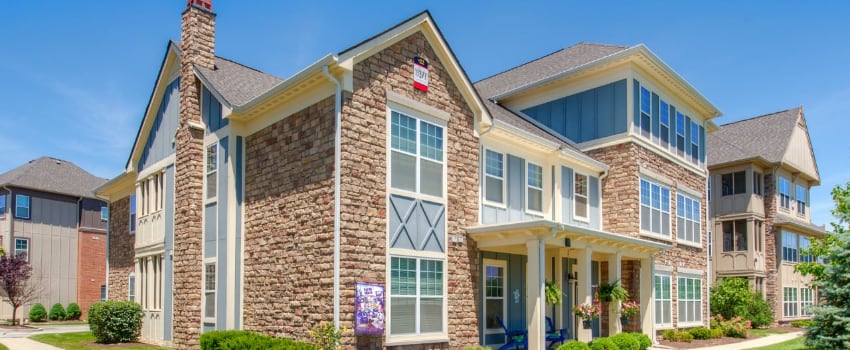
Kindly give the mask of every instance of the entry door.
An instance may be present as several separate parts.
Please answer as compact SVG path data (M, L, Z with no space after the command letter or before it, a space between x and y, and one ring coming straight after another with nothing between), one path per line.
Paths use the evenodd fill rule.
M598 261L592 261L591 267L592 269L592 274L591 278L592 290L591 298L596 295L600 281L600 265ZM595 318L592 323L592 334L593 338L601 337L601 318ZM581 276L578 277L581 278Z
M575 294L577 287L577 282L569 277L573 275L575 259L568 259L566 258L562 260L562 271L564 271L562 286L562 290L564 294L562 302L562 310L563 320L562 327L566 329L566 333L567 339L575 339L575 332L574 323L575 317L572 308L575 304Z

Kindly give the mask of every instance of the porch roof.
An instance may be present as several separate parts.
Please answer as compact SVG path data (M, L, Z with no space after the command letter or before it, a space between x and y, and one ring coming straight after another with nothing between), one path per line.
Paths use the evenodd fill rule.
M594 229L552 221L547 219L538 219L525 221L483 225L467 228L470 237L477 242L479 248L495 248L516 245L524 245L530 239L543 239L549 245L558 245L563 247L565 237L571 240L571 247L590 247L594 250L606 251L617 250L626 250L649 255L664 251L672 247L667 244L652 241Z

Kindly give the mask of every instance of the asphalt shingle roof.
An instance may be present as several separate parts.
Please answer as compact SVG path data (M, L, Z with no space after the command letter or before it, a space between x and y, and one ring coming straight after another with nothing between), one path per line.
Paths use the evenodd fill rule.
M97 198L93 190L108 181L95 176L84 170L73 163L64 160L48 157L41 157L0 175L0 186L7 186L18 187L79 197Z
M240 106L250 101L283 81L283 79L274 76L221 57L216 57L214 70L202 67L197 67L199 72L226 101L228 103L233 106Z
M708 135L707 140L707 148L710 152L708 165L713 166L758 157L764 158L767 162L776 163L782 160L789 143L802 107L790 109L719 126L718 130Z

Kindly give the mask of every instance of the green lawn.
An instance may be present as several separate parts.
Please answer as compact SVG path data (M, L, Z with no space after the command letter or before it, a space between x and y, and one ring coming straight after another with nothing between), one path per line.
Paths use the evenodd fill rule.
M30 339L68 350L78 350L93 349L96 347L91 347L85 344L96 341L91 332L75 332L73 333L45 334L31 336ZM121 346L115 345L109 347L110 349L143 350L163 350L167 348L144 344L134 343Z
M9 350L5 345L1 344L0 345L0 350Z
M791 340L776 344L768 346L756 348L748 349L751 350L810 350L804 345L805 337L799 337Z
M750 334L755 335L761 337L773 334L781 334L786 333L788 332L783 330L763 329L750 329L749 332Z

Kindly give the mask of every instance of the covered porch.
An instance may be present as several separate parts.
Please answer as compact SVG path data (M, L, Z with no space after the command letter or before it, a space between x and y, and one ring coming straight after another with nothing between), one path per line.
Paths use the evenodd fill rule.
M510 331L527 331L528 349L544 349L548 346L547 331L565 329L566 339L589 341L595 337L617 334L624 331L620 321L620 301L604 303L603 316L586 329L572 311L574 305L593 303L593 294L600 283L620 281L629 292L631 299L640 303L640 313L630 319L625 331L643 332L654 339L653 292L654 256L669 247L668 245L607 232L542 219L536 220L479 226L467 229L471 238L476 241L481 254L480 288L481 310L481 344L496 347L510 341L497 319ZM563 293L562 304L555 306L546 304L546 281L556 283ZM546 327L548 317L552 326Z

